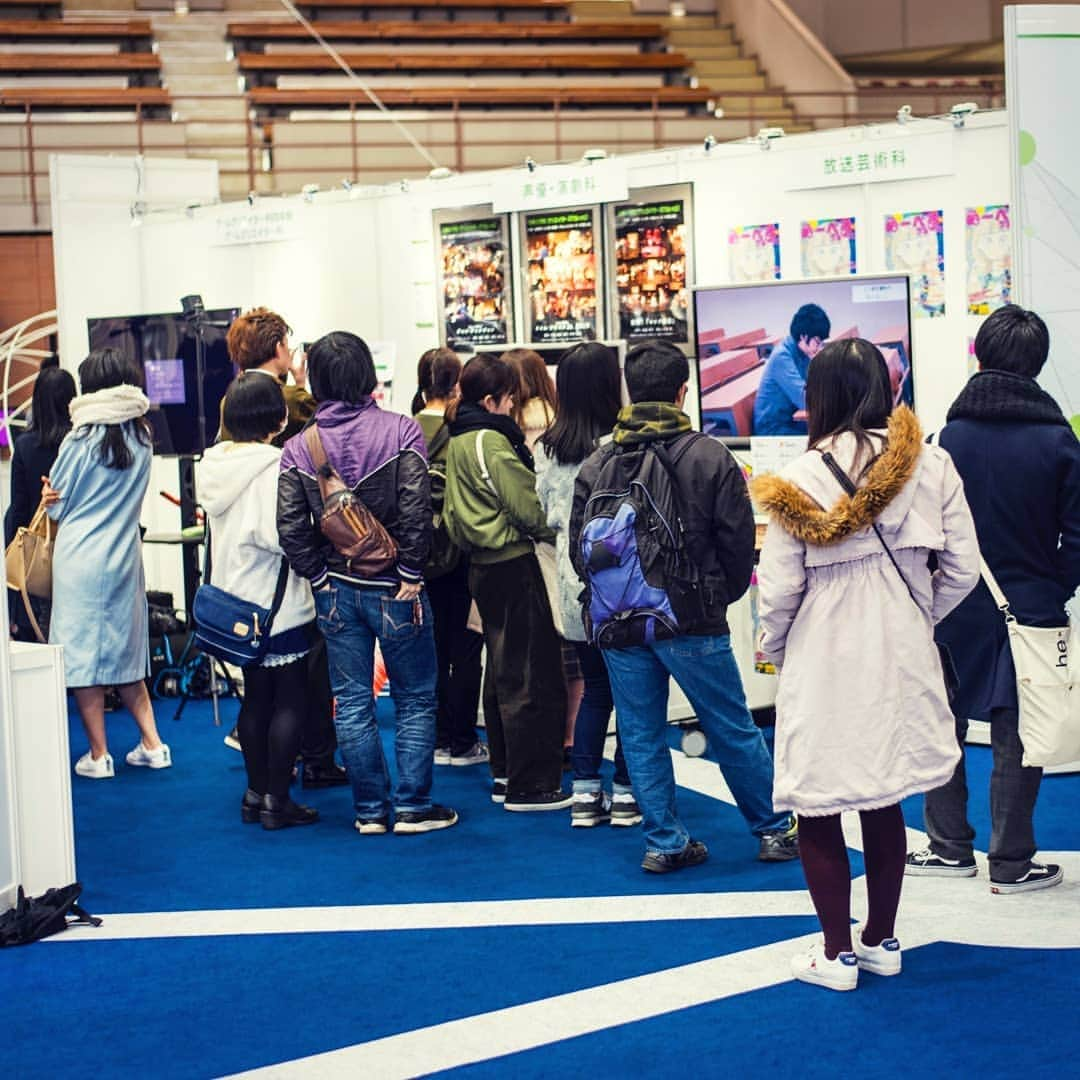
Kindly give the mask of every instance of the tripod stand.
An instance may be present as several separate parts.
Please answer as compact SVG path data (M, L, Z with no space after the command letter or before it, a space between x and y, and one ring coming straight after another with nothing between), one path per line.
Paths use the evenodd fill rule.
M242 694L235 680L224 664L204 652L194 651L194 628L192 628L177 664L178 686L182 693L172 720L179 721L201 677L206 677L211 700L215 727L221 727L219 700L222 695L219 679L224 682L228 694L242 701Z

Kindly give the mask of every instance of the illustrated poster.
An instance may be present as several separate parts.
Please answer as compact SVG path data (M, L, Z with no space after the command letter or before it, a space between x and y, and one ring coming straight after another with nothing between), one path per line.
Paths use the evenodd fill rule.
M506 285L509 254L505 240L504 220L501 216L440 224L444 321L446 339L478 344L504 344L509 341L508 328L510 305Z
M779 223L768 224L736 227L729 230L729 247L730 275L733 283L755 283L781 280L780 243Z
M682 342L688 341L687 246L687 230L684 201L680 199L616 207L615 214L616 255L616 281L620 326L619 336L629 341L655 339Z
M885 216L885 257L887 270L910 274L912 289L912 305L916 318L931 318L945 316L944 244L943 212L938 210L909 213L896 213Z
M856 235L856 220L853 216L833 219L819 219L804 221L801 228L801 268L803 278L833 277L857 274Z
M530 294L530 340L537 343L556 343L595 339L597 327L597 290L593 211L560 211L526 216L525 223L527 254L527 271Z
M994 205L966 209L966 238L968 313L974 315L986 315L1010 302L1012 298L1012 247L1010 206L1006 205Z

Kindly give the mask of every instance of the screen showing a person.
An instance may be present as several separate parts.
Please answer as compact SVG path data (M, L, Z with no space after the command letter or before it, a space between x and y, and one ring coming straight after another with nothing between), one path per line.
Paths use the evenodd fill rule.
M876 344L887 361L895 402L913 405L909 279L899 275L810 282L787 282L701 289L695 292L696 349L702 429L719 437L744 439L753 436L806 436L805 380L814 356L831 340L860 337Z
M134 358L143 369L145 392L152 403L148 418L153 430L154 453L162 455L182 455L199 454L204 450L199 423L199 395L195 326L180 313L165 313L88 319L90 349L114 347ZM228 356L225 337L229 325L239 312L236 308L207 310L203 336L206 347L202 393L207 445L214 443L219 428L221 400L237 371Z

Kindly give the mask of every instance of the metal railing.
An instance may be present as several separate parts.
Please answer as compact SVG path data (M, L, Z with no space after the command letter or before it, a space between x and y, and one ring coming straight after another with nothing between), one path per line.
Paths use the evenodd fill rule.
M469 150L485 150L484 168L519 164L525 152L539 159L561 160L575 156L578 149L605 141L602 126L583 134L580 122L594 120L596 125L633 120L641 122L641 131L611 138L608 149L638 151L687 143L686 136L673 128L689 120L723 120L728 138L756 135L762 126L835 127L894 120L899 102L910 105L914 116L940 116L959 100L972 101L980 108L999 108L1005 103L1002 79L985 79L933 85L860 87L852 93L779 89L718 91L716 100L700 110L667 105L658 94L637 107L569 105L555 89L548 104L529 107L508 103L504 112L475 104L467 89L440 108L409 107L410 123L448 127L450 133L422 140L440 161L459 171L470 168ZM155 117L139 104L115 117L102 112L70 123L26 103L19 123L0 125L0 133L19 131L18 145L0 145L0 180L22 180L32 219L39 226L50 153L128 153L207 157L219 154L242 158L243 165L221 165L222 178L244 177L247 191L294 190L300 177L341 171L341 164L320 164L319 155L347 155L352 182L427 174L429 165L412 154L402 140L364 131L388 123L377 116L365 97L343 92L339 104L319 109L324 114L335 110L349 119L321 124L319 138L294 138L304 127L293 123L288 140L276 141L275 128L289 118L258 117L249 97L244 97L247 119L191 118L208 131L243 127L245 133L235 141L208 138L203 144L190 140L181 120ZM543 135L484 138L476 129L532 124L546 122L549 130ZM133 138L112 142L94 132L130 124ZM401 149L402 162L371 161L372 154ZM283 156L301 150L302 164L276 164L275 155ZM49 136L48 128L65 128L63 140ZM491 152L506 149L506 161L493 161ZM210 100L185 94L184 101ZM72 137L86 131L86 140Z

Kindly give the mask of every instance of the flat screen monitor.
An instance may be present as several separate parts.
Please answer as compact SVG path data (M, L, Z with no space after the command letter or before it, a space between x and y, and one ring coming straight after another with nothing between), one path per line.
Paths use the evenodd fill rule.
M914 404L912 369L909 279L905 274L699 288L694 293L697 371L702 430L728 440L745 440L752 436L795 436L807 434L803 389L816 334L792 337L792 326L824 326L816 309L823 313L828 325L823 341L854 337L865 338L880 347L888 366L896 403Z
M114 347L132 357L142 368L145 389L152 406L148 417L153 429L155 453L162 455L190 455L202 453L198 414L199 391L196 364L196 339L194 325L179 312L88 319L90 349ZM203 393L206 441L212 444L219 428L221 399L237 371L228 356L225 341L227 328L240 311L236 308L207 310L207 322L203 331L206 348Z

